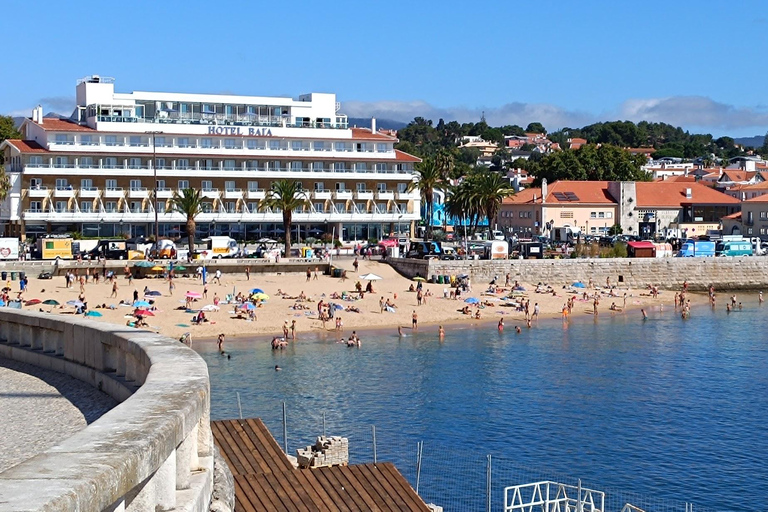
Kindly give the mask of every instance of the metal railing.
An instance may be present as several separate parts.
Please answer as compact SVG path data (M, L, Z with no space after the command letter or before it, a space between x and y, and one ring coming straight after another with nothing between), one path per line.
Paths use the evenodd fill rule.
M600 491L584 488L580 484L575 486L549 481L541 481L532 483L506 487L504 491L504 512L531 512L538 510L545 512L600 512L604 511L605 493Z

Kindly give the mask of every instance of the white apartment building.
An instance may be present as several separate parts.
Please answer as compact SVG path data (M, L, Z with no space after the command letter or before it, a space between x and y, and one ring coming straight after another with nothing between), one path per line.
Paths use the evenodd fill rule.
M274 180L289 179L300 182L311 205L294 213L295 233L303 238L333 232L344 240L379 238L391 231L410 229L420 217L420 197L418 191L407 192L418 158L394 149L397 138L378 132L373 119L371 129L349 127L334 94L308 94L294 98L153 92L115 93L113 79L94 75L80 80L76 87L77 105L71 119L45 118L41 106L21 126L23 140L6 140L0 146L12 187L0 210L6 236L23 236L80 231L84 236L144 236L153 234L156 211L161 236L176 238L185 234L185 218L170 208L174 191L186 188L200 189L207 202L197 220L199 237L214 234L246 239L282 236L282 212L262 208L260 204Z

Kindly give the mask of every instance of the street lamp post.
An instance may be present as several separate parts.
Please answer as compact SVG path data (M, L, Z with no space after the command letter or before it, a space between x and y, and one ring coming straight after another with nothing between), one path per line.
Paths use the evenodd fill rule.
M157 170L156 147L155 135L164 133L162 131L148 131L144 133L152 135L152 164L154 181L153 194L154 223L155 245L155 251L159 251L159 227L158 204L158 189Z

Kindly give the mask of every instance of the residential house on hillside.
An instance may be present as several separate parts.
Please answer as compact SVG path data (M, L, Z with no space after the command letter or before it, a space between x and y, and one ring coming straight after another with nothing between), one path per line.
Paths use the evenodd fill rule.
M568 141L567 140L569 149L575 150L587 144L587 140L583 138L569 138Z
M730 225L730 232L736 234L739 232L745 236L758 236L763 240L768 240L768 195L761 195L741 202L741 219L732 219L735 221L740 220L740 225L735 222ZM724 233L726 232L724 226Z
M480 157L492 157L498 148L498 143L486 141L479 137L465 136L459 148L472 148L477 149L480 153Z

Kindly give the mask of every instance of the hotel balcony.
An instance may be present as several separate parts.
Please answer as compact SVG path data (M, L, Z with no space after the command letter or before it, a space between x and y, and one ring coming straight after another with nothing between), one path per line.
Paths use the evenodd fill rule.
M330 200L332 195L331 191L326 189L321 189L319 190L317 189L313 191L313 195L312 197L313 199L322 200Z
M247 199L251 199L258 200L264 199L266 195L266 191L263 189L255 189L251 190L247 190Z
M59 198L73 198L75 194L75 190L73 188L69 187L70 188L57 188L54 192L54 197Z
M28 189L28 194L30 198L44 198L48 197L50 191L45 187L37 187Z
M353 191L351 190L337 190L335 194L337 200L352 200L353 198Z
M124 197L124 190L121 188L109 188L104 191L104 197L107 198L119 199Z
M363 200L373 200L374 198L374 194L372 190L357 190L355 194L356 199Z
M381 200L394 200L394 191L388 190L380 190L376 192L376 199Z
M173 197L174 191L173 189L169 188L158 188L157 193L158 200L159 199L169 199Z
M211 188L209 189L205 189L201 190L201 193L202 197L206 198L217 199L221 196L218 189Z
M129 198L134 199L145 199L149 197L149 190L144 187L139 188L131 188L129 191Z
M398 191L397 194L397 199L400 200L405 200L418 199L419 197L419 193L418 189L410 192L402 192Z
M95 198L99 197L100 192L98 188L94 187L80 187L78 195L81 198Z
M227 189L224 193L224 198L227 199L242 199L243 197L243 193L242 189Z

